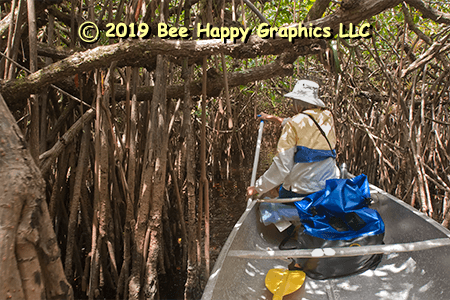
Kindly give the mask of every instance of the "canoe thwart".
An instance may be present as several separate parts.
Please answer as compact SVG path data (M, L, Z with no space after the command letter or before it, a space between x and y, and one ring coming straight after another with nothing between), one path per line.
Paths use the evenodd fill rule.
M260 259L275 259L298 258L337 257L347 257L365 255L384 254L419 251L446 246L450 246L450 238L437 238L439 239L434 239L423 241L385 245L371 245L356 247L319 248L313 249L278 250L259 250L255 251L241 250L230 250L228 254L230 256L243 258Z
M299 197L295 198L280 198L282 199L277 198L259 199L256 200L256 201L261 203L265 202L272 203L290 203L300 201L304 199L304 197Z

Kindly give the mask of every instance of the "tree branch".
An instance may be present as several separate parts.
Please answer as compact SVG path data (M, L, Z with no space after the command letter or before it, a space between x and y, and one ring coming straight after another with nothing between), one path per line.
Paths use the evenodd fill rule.
M269 22L255 6L248 0L243 0L248 7L256 14L261 21L262 22L269 24Z
M406 0L407 3L418 10L422 13L423 17L428 18L438 23L441 23L450 24L450 14L441 12L434 9L420 0Z
M408 9L405 4L402 4L402 10L404 14L405 18L405 20L407 23L409 28L418 35L418 37L422 39L424 41L429 45L433 44L431 38L424 34L415 24L412 18Z
M405 76L412 71L417 69L421 67L434 58L440 54L445 52L450 49L450 44L445 45L446 41L450 38L450 34L448 34L443 40L439 41L433 43L428 50L424 53L415 61L406 68L401 71L401 77Z
M293 71L293 63L298 56L294 54L286 54L280 56L273 62L263 66L255 67L249 70L234 72L228 74L228 84L230 88L242 85L245 85L251 82L268 79L279 76L291 76ZM221 92L224 87L223 84L223 77L214 69L210 69L208 72L207 85L207 97L217 97ZM178 85L172 85L167 87L167 98L174 98L172 99L182 98L184 94L184 87L183 83ZM152 98L153 90L153 86L142 86L137 88L137 97L141 102ZM190 90L191 96L197 96L202 94L202 80L192 81L190 85ZM116 98L124 100L126 91L124 87L117 87Z
M128 58L139 59L149 59L159 54L169 55L177 57L198 57L208 55L225 54L235 58L253 58L259 55L279 55L283 53L294 52L301 56L312 43L317 43L318 39L297 39L294 44L283 38L263 39L254 34L247 43L237 42L233 44L229 43L225 44L220 40L199 40L195 41L161 40L154 39L135 41L126 41L120 44L102 46L72 55L60 61L54 63L32 74L27 77L1 83L0 91L6 99L14 99L26 97L32 93L37 93L48 84L56 82L73 75L90 70L109 66L112 61L120 61ZM402 0L361 0L349 7L338 10L333 14L310 22L315 26L323 28L328 26L336 33L340 24L357 23L379 13L400 3ZM293 24L288 27L295 27L299 24Z
M87 111L81 116L63 136L57 142L51 149L41 154L39 158L41 166L41 171L44 176L49 172L51 166L55 159L69 143L71 143L78 133L83 127L85 123L90 122L95 116L95 110L92 108Z
M316 0L310 10L309 10L307 15L305 19L307 21L314 20L322 17L329 5L331 1L332 0Z

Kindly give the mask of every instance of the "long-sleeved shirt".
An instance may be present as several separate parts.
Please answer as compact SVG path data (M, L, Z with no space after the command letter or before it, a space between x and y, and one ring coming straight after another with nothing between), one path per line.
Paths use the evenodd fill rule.
M283 183L283 188L289 191L303 195L310 194L324 188L326 180L339 177L339 170L336 164L336 154L335 150L336 140L333 117L330 111L317 108L305 111L296 115L286 122L278 143L277 152L270 167L257 181L255 186L257 191L262 194ZM326 135L333 149L331 149L327 141L311 118L305 114L312 116L320 126Z

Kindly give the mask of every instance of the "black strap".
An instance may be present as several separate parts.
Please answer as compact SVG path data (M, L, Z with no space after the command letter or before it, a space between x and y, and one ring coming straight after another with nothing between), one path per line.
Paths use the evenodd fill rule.
M321 127L315 119L310 115L306 113L302 112L304 114L311 118L314 123L317 127L321 133L325 138L329 146L331 151L333 152L333 149L330 142L329 141L325 133Z
M300 249L301 247L298 243L297 239L299 230L302 226L302 224L300 224L294 227L292 224L286 231L290 231L287 236L283 239L279 246L280 251L281 250L287 250ZM292 244L292 241L289 245L285 245L291 240L295 241Z

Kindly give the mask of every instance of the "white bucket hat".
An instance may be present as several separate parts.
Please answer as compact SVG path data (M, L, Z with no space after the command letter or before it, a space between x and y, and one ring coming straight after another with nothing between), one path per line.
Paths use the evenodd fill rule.
M323 101L319 99L318 93L319 89L319 85L315 82L308 80L298 80L292 92L285 94L284 97L290 98L298 100L321 107L326 107Z

